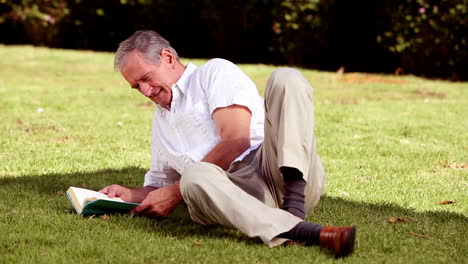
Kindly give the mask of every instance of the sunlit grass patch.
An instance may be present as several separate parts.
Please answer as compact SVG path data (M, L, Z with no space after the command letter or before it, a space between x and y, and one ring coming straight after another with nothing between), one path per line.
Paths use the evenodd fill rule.
M235 230L202 227L192 222L183 205L168 219L150 219L125 215L112 215L108 218L78 216L63 193L70 185L96 189L113 182L135 187L141 185L150 160L150 132L153 104L130 88L119 74L113 71L113 55L109 53L49 49L26 46L0 46L0 161L0 263L53 263L76 262L171 263L318 263L336 262L326 250L295 246L269 249L257 240L247 238ZM356 253L341 262L360 263L463 263L468 257L468 244L465 237L468 229L468 139L466 114L468 110L467 83L453 83L407 76L393 76L377 74L321 72L299 68L314 89L316 132L319 153L325 166L328 178L324 196L317 208L308 216L308 220L331 225L356 225L358 229ZM277 67L269 65L250 64L239 66L253 79L262 95L269 74ZM393 217L408 221L388 222ZM193 60L195 64L200 65L206 60Z

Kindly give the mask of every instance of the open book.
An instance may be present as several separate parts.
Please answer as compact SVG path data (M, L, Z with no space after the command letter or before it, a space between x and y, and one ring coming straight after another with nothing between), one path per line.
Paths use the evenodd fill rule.
M77 213L82 215L89 214L100 214L119 213L128 212L140 204L134 203L126 202L119 198L110 198L106 195L98 192L86 189L75 187L71 187L66 191L67 195L74 207Z

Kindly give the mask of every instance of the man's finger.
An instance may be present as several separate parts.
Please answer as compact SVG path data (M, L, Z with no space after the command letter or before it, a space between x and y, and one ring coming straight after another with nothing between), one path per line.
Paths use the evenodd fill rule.
M150 207L146 210L141 212L140 214L142 214L148 217L160 218L164 218L165 216L162 215L160 211L153 207Z
M110 186L107 186L98 191L100 193L107 194L108 192L108 190Z
M107 195L109 198L113 198L116 197L116 193L115 188L111 189L110 189L107 194Z
M148 211L150 212L145 212L145 215L153 217L163 217L156 211Z
M120 197L122 193L122 189L121 186L117 185L111 185L109 189L108 190L108 197L112 198L116 197Z
M151 207L147 204L141 203L143 204L141 204L133 209L132 212L135 214L139 214L149 209Z

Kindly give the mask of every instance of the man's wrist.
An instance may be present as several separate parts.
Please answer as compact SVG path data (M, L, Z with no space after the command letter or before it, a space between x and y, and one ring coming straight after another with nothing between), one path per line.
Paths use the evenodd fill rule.
M140 191L145 192L147 192L148 193L157 189L157 187L149 186L145 186L137 189Z
M148 186L144 186L146 187L137 188L133 188L131 194L131 198L132 202L141 203L147 196L150 192L157 189L156 187Z
M174 193L176 197L176 198L179 202L183 201L183 197L180 190L180 181L177 181L172 185L174 189Z

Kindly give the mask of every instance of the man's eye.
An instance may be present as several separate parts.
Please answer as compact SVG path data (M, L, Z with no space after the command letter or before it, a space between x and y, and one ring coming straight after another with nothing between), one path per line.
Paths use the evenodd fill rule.
M143 79L143 81L149 81L150 79L150 77L149 76L145 76Z

